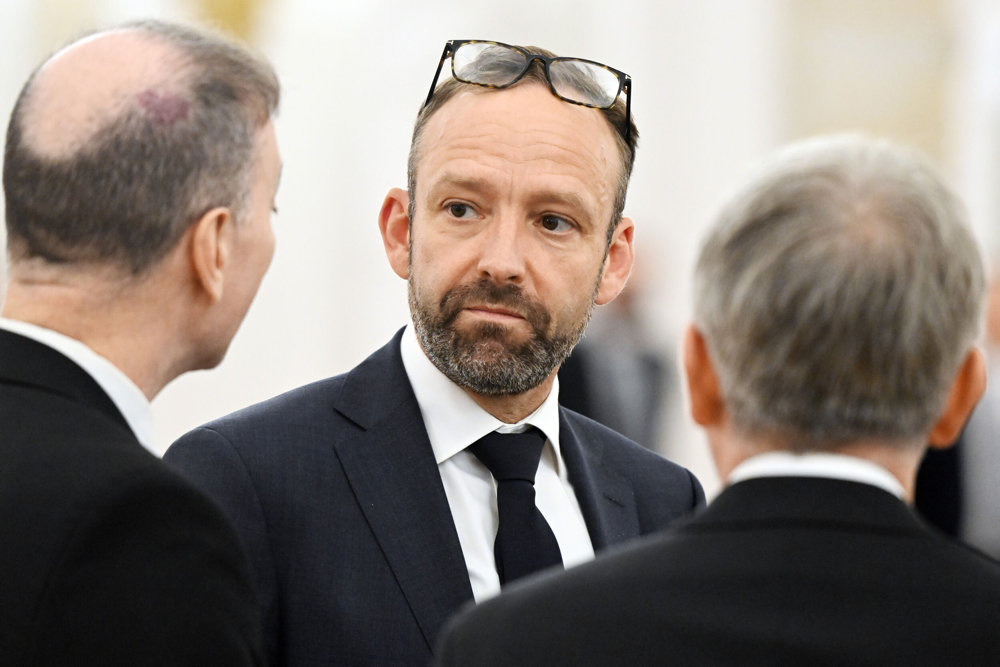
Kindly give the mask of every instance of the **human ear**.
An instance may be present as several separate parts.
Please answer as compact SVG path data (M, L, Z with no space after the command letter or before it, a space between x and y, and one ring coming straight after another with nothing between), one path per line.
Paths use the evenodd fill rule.
M205 213L190 229L191 240L190 245L190 260L196 283L213 304L222 298L226 270L231 251L233 228L234 224L231 210L226 207L216 207Z
M410 229L409 210L409 196L407 192L399 188L392 188L385 197L379 213L379 227L388 260L394 272L400 277L406 280L409 276Z
M614 231L603 268L603 274L600 282L595 300L596 305L603 305L613 300L622 291L629 277L634 261L634 248L633 244L634 230L634 222L629 218L622 218Z
M928 442L932 448L945 449L954 444L972 411L984 392L986 385L986 375L984 355L981 349L974 347L968 353L953 381L942 414L932 428L928 436Z
M690 324L685 331L682 354L685 377L690 403L690 413L696 423L706 428L719 425L725 421L726 411L717 375L708 352L706 340L694 324Z

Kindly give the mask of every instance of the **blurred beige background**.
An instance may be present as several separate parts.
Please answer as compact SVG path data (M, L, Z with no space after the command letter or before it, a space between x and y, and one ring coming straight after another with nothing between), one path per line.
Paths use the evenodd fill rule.
M989 249L999 245L997 187L1000 174L1000 5L996 0L514 0L504 2L411 0L5 0L0 7L0 102L5 121L23 80L45 55L84 30L141 17L207 21L247 40L274 61L284 86L278 129L285 164L275 223L279 248L260 294L223 364L216 370L186 375L172 384L154 401L159 449L196 424L301 384L350 369L407 321L405 285L387 268L375 218L387 188L405 185L405 162L411 126L447 38L476 38L535 45L608 63L633 76L633 108L642 136L626 213L637 221L638 258L633 288L648 344L671 358L689 310L688 277L700 234L718 202L754 159L787 140L820 132L861 130L914 144L935 159L970 206L974 226ZM695 470L712 494L718 487L701 435L689 424L679 400L669 400L658 450Z

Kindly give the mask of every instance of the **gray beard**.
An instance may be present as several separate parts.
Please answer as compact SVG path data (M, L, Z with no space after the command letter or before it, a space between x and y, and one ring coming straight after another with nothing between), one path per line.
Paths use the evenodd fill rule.
M454 383L477 394L493 396L516 395L537 387L560 366L581 338L592 313L593 303L588 307L586 316L570 330L546 334L552 317L541 305L528 300L517 285L499 286L485 279L473 284L456 287L443 296L436 312L417 300L411 273L408 289L409 304L417 335L425 352L435 366ZM465 304L472 302L506 306L514 309L525 317L532 329L532 336L524 343L507 342L508 331L504 326L482 322L470 332L459 332L454 325Z

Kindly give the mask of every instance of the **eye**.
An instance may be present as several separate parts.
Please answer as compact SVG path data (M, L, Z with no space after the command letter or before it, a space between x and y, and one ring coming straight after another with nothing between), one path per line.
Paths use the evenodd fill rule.
M541 217L541 226L548 231L560 233L570 231L574 226L572 222L567 219L557 215L548 214Z
M459 202L448 204L447 208L449 213L454 217L462 219L472 218L476 217L476 212L470 205Z

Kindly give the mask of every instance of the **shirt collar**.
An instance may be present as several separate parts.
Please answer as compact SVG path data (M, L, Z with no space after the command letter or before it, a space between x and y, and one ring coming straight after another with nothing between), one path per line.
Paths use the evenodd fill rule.
M762 477L822 477L863 483L878 487L902 499L905 495L902 485L888 470L866 459L836 453L818 452L799 454L783 451L759 454L745 460L735 467L729 476L728 483L732 484L748 479Z
M561 461L559 440L558 379L554 382L552 390L536 411L516 424L506 424L483 409L460 387L447 378L427 357L418 341L411 323L401 338L401 353L404 366L418 403L437 463L441 463L458 453L483 436L493 431L514 432L524 430L528 425L535 426L544 433L556 452L556 460Z
M0 317L0 328L19 334L56 350L78 365L91 376L109 397L123 416L139 442L149 451L156 454L154 447L152 411L148 400L136 384L111 362L80 341L53 330L18 320Z

